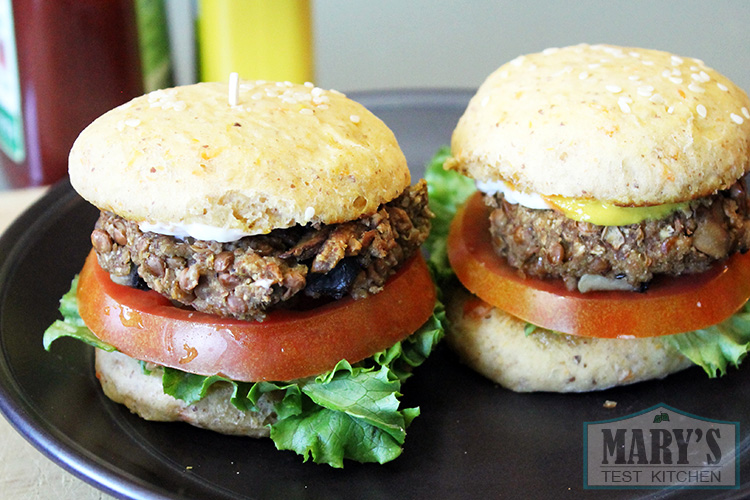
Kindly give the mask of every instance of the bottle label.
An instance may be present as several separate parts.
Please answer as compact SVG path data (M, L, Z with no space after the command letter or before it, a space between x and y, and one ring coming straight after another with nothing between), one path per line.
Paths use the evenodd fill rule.
M163 0L137 0L135 3L144 83L144 87L146 92L171 86L171 58L165 7Z
M18 63L12 6L12 0L0 0L0 149L12 160L17 163L23 162L26 156L23 127L23 120Z

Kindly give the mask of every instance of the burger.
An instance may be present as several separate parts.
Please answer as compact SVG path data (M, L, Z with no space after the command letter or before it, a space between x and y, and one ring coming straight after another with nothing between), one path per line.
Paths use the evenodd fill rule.
M233 77L229 83L204 83L154 91L107 112L87 127L76 140L69 157L70 182L78 193L101 211L91 234L92 249L61 305L62 317L45 332L45 348L60 336L72 336L95 346L95 372L106 395L147 420L185 422L222 433L272 438L279 449L291 449L312 460L341 468L344 459L385 463L401 454L406 428L420 410L399 407L400 384L422 363L442 335L435 287L420 248L431 226L425 181L412 185L407 162L391 130L363 106L334 91L286 82L241 81Z
M446 302L449 325L447 340L464 362L498 384L516 391L589 391L663 377L698 363L712 377L739 363L750 347L750 253L750 205L744 176L750 168L750 100L740 88L699 60L660 51L604 45L577 45L518 57L493 72L475 93L453 132L450 149L429 172L435 212L450 216L460 197L472 192L456 213L438 256L445 254L460 286L451 286Z

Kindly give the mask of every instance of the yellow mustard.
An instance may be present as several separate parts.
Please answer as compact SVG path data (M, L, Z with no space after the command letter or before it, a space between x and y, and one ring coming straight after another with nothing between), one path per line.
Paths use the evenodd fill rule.
M575 220L603 226L621 226L639 223L645 220L651 220L663 218L676 211L688 206L688 202L665 204L646 207L622 207L601 201L576 199L559 196L545 196L544 198L550 205L564 213L566 217Z

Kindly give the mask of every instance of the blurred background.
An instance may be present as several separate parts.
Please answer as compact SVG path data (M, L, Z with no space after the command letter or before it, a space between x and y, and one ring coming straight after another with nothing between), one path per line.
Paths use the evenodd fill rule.
M750 3L745 0L663 0L550 2L546 0L510 1L285 0L7 0L0 2L0 189L52 183L64 176L67 151L80 130L102 112L145 91L203 80L227 80L230 71L237 71L245 78L309 81L345 92L424 88L452 88L475 89L494 68L520 54L583 42L655 48L702 59L746 89L750 89Z

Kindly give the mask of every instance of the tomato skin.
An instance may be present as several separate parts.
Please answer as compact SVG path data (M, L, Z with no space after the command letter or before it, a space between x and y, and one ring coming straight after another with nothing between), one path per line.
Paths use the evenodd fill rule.
M646 292L608 291L582 293L568 290L560 280L524 278L502 258L495 253L490 240L488 209L484 204L480 194L476 193L460 208L453 221L448 239L448 257L457 277L467 289L488 303L532 324L555 331L580 336L609 338L647 337L680 333L700 329L719 323L736 312L750 297L750 253L734 255L704 273L672 277L664 276L654 280Z
M167 299L156 292L139 290L113 283L106 272L99 266L94 251L89 254L80 273L78 288L79 312L86 325L96 336L130 357L202 375L218 374L237 381L285 381L315 375L332 369L340 360L345 359L352 363L362 360L402 340L418 329L432 314L436 298L435 286L422 256L418 255L406 262L398 273L390 278L381 292L359 300L346 298L306 311L277 310L270 313L262 323L221 317L175 307Z

